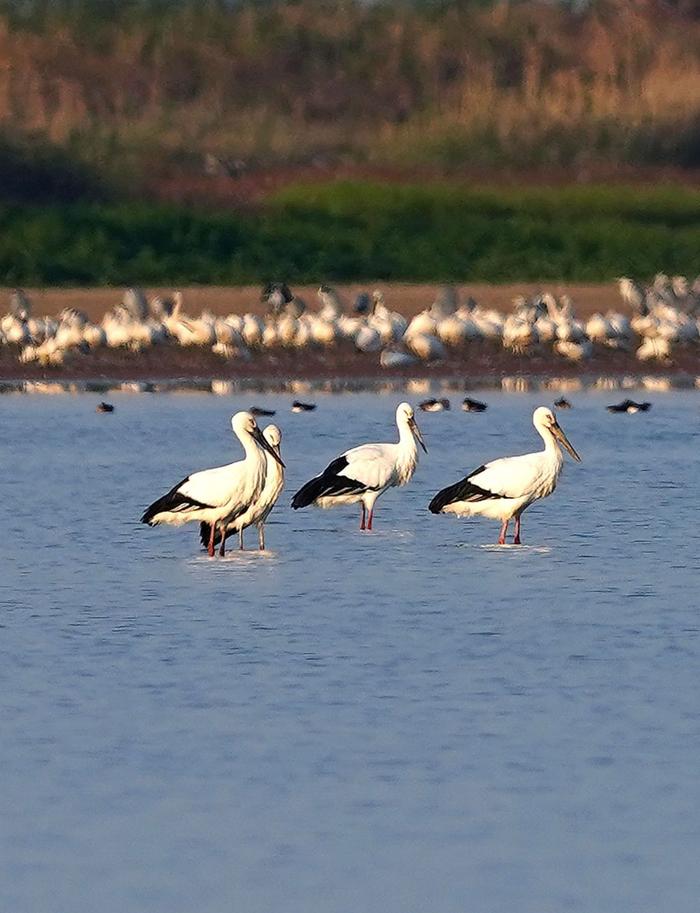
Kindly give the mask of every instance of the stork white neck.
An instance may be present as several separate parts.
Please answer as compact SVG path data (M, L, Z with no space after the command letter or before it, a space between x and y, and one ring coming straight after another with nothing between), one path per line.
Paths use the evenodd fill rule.
M266 464L266 456L259 443L255 439L251 430L251 426L255 429L254 418L248 413L243 412L235 414L231 421L233 433L238 437L245 452L245 461L263 470Z
M397 415L397 425L399 433L399 439L397 447L397 456L396 467L400 485L406 484L412 477L418 463L418 450L416 440L410 425L408 416L400 411Z
M260 447L249 432L246 430L236 434L238 437L244 449L247 461L249 458L265 462L265 456Z

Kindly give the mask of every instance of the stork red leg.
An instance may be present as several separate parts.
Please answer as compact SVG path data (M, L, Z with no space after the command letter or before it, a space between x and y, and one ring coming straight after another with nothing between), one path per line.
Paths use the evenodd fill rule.
M501 526L500 534L498 540L498 544L502 545L506 544L506 536L509 524L509 520L504 520Z
M362 503L362 510L361 521L360 530L364 531L366 529L365 520L366 511L364 503Z
M226 528L222 526L221 535L221 542L219 552L219 557L224 557L225 555Z
M368 521L367 526L367 530L372 530L373 514L373 508L372 508L369 513Z
M515 533L513 542L517 545L521 545L520 531L521 521L519 515L515 520Z
M214 544L215 536L215 528L216 524L214 521L210 526L210 534L208 546L208 549L207 549L209 557L214 557L215 553L215 548Z

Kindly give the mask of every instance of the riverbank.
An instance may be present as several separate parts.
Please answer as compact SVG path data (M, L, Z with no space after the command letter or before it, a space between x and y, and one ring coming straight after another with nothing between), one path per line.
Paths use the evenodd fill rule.
M680 350L666 363L640 363L632 353L606 350L595 351L591 358L575 363L555 355L547 349L526 356L515 355L489 343L476 343L458 352L450 351L446 358L434 363L416 362L410 365L391 368L381 367L378 353L361 353L344 344L330 350L301 352L277 350L273 353L263 352L246 359L223 359L206 348L163 346L136 353L123 350L101 349L85 355L75 352L60 367L41 367L35 364L21 364L6 351L0 351L0 381L129 381L144 382L210 379L241 381L278 386L290 381L332 381L336 379L379 381L383 379L405 380L419 378L430 380L457 379L466 388L487 385L502 385L504 381L518 378L561 379L563 383L580 378L608 378L615 384L642 382L642 378L673 378L685 386L693 386L700 373L700 356L696 347Z

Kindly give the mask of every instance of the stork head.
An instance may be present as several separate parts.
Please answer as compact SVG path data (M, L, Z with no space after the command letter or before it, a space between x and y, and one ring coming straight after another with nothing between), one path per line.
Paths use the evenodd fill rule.
M258 426L255 417L249 411L242 411L235 414L231 420L232 429L237 436L242 439L249 435L262 449L268 453L284 468L285 465L272 445L265 437Z
M240 433L247 434L253 434L258 427L255 417L249 411L241 411L233 415L231 420L232 430L240 437Z
M396 416L397 425L401 428L405 424L409 429L426 454L428 452L420 431L417 425L413 408L409 403L403 402L397 407Z
M263 434L265 438L274 448L278 449L281 443L282 437L281 429L274 424L270 424L264 429Z
M538 407L533 414L533 423L536 429L546 439L547 433L557 440L578 463L582 460L566 436L563 430L560 426L552 410L547 407Z

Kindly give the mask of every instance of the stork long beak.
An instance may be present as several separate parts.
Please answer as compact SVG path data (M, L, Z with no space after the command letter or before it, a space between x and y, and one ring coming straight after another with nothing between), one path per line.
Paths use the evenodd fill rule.
M412 432L422 448L426 454L428 453L427 448L425 444L420 431L414 418L409 418L409 426Z
M573 446L569 441L564 432L556 420L552 427L552 431L555 437L576 461L581 463L581 458Z
M282 468L286 468L285 464L273 446L266 439L260 429L256 426L255 430L251 433L253 437L259 445L275 459Z

